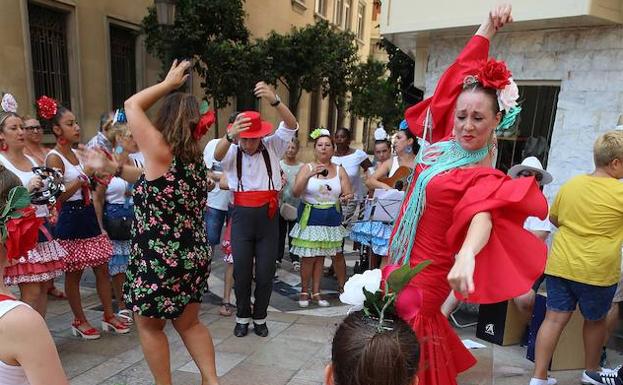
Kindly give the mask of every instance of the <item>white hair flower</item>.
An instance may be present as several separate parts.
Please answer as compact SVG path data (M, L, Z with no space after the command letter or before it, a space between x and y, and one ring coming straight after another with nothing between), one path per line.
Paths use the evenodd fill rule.
M517 101L519 97L519 90L517 85L512 78L509 78L510 84L506 85L502 90L498 91L498 101L500 109L508 113L512 108L517 106Z
M13 95L9 93L5 93L2 97L2 100L0 104L1 107L4 112L9 112L16 113L17 111L17 103Z

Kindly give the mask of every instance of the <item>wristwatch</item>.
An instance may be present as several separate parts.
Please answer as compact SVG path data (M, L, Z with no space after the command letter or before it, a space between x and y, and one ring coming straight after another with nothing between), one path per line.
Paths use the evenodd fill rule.
M233 135L232 137L229 132L227 132L225 137L226 139L229 143L233 143L234 137L233 139Z
M274 103L270 103L271 106L274 107L278 106L281 102L281 100L279 96L280 95L275 94L275 101Z

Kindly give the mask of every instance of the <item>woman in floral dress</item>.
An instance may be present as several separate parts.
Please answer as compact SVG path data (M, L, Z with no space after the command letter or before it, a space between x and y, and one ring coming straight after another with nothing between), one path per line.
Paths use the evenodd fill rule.
M129 309L133 310L144 355L157 385L168 385L172 384L168 340L163 328L170 319L202 374L202 385L218 385L216 372L213 342L209 331L199 320L198 315L202 296L206 292L211 260L203 219L208 190L208 178L199 143L213 116L209 113L201 117L196 99L192 95L174 91L185 82L190 63L175 61L164 81L135 94L125 102L125 112L132 135L145 159L144 173L132 165L107 162L106 158L91 151L88 162L100 170L104 170L135 184L134 199L135 217L131 250L124 289L124 297ZM144 112L162 98L157 119L153 124ZM97 163L106 163L100 167Z

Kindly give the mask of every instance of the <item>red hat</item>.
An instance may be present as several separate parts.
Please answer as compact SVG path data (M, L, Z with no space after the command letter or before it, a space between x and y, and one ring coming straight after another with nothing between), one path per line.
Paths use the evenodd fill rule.
M246 117L250 119L251 126L247 130L240 132L240 138L261 138L268 135L272 132L273 126L271 123L261 120L260 112L254 111L246 111L241 113Z

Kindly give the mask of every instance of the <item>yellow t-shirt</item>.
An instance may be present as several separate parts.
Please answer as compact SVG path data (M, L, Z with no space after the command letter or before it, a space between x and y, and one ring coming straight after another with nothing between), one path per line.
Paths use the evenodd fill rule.
M581 175L575 177L563 185L557 195L550 211L550 216L558 219L559 230L555 235L546 267L545 273L582 283L600 286L609 286L618 283L621 273L621 246L623 242L623 183L613 178Z

